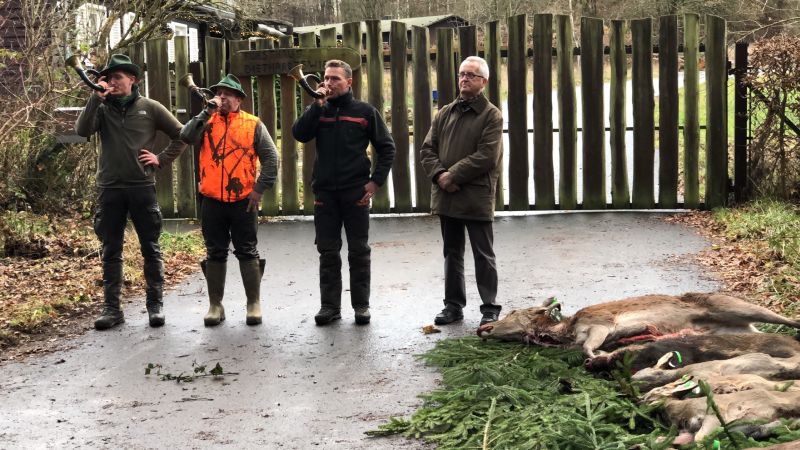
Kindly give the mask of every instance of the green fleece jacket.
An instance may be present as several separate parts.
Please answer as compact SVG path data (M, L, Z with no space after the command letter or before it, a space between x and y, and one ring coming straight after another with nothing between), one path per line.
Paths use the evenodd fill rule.
M96 95L92 95L77 120L75 126L76 134L87 138L98 131L100 136L101 145L96 178L97 186L101 188L119 188L151 185L155 183L154 170L150 167L144 167L138 160L140 149L146 149L157 154L160 168L167 167L187 146L179 139L182 125L161 103L138 95L124 109L103 100ZM171 140L168 146L160 153L155 149L157 130L165 133Z

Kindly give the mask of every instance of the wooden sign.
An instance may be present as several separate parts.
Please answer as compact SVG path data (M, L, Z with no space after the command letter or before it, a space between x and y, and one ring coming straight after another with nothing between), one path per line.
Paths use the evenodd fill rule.
M231 72L240 75L260 76L265 75L286 74L296 65L303 64L303 71L307 73L323 72L325 62L332 59L344 60L355 70L359 68L361 63L361 56L357 51L350 48L338 47L321 47L319 48L285 48L258 50L237 51L231 59Z

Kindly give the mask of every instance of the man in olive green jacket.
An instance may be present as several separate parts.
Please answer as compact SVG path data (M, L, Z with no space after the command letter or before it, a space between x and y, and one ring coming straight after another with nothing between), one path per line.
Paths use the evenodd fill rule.
M441 108L434 120L420 151L421 165L433 184L431 194L432 212L440 216L445 262L445 308L436 316L435 323L441 325L463 320L463 309L466 305L466 293L464 273L465 228L469 235L474 257L478 291L483 303L481 325L497 320L501 307L495 303L498 281L493 242L493 222L495 206L495 192L501 168L503 120L501 111L489 102L483 93L489 77L488 65L482 58L470 56L461 63L459 74L460 95L455 101Z
M97 330L109 329L125 321L120 304L120 298L123 281L123 266L122 255L125 229L129 216L138 236L144 261L144 276L146 283L146 305L150 327L160 327L165 321L162 306L164 272L159 240L162 228L162 217L156 197L154 170L168 166L187 147L179 138L182 124L159 102L140 96L138 83L142 78L142 70L125 55L116 54L111 56L107 67L101 71L98 83L106 90L92 93L74 127L79 136L89 137L98 132L101 143L96 180L98 189L97 208L94 219L94 229L102 245L103 281L105 304L102 314L94 323ZM152 153L157 131L161 131L171 139L169 145L157 154Z

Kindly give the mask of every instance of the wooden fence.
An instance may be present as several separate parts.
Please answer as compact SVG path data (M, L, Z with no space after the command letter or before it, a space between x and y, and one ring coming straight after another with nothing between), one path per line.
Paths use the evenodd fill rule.
M507 45L501 43L501 22L485 23L483 49L478 51L476 26L439 30L433 38L426 28L412 27L410 44L405 24L393 21L388 52L385 56L378 21L366 21L366 49L362 49L361 22L345 24L341 43L364 54L362 67L354 72L353 95L384 110L383 78L387 64L391 87L391 131L398 148L390 183L373 200L373 213L429 211L430 181L423 174L416 156L432 119L431 55L435 53L436 85L439 106L456 98L458 63L466 56L480 54L488 60L491 75L486 95L496 106L507 101L507 179L501 179L498 191L498 210L711 207L725 205L728 196L727 75L726 21L705 15L705 54L706 118L698 116L700 35L701 17L692 14L658 17L657 47L653 42L653 19L623 20L580 19L580 48L573 41L572 22L568 16L537 14L531 18L521 14L506 19ZM297 115L297 84L286 75L250 77L249 73L237 73L249 97L243 108L257 113L279 144L280 184L263 196L262 215L307 214L314 212L310 182L315 150L313 142L301 147L292 139L290 127ZM199 85L211 85L220 79L240 50L293 46L291 36L278 40L234 41L206 38L204 63L189 63L186 38L176 38L174 74L170 74L165 40L155 40L130 51L136 62L146 53L149 96L173 108L170 83L191 69ZM177 160L177 171L162 170L157 181L159 201L166 216L194 217L196 176L190 151ZM191 104L187 94L177 89L174 110L188 111L177 116L183 122L199 107ZM700 124L705 124L705 196L700 199ZM683 56L684 120L679 124L679 50ZM321 31L318 44L323 47L337 46L336 30L332 28ZM507 70L507 96L503 99L499 73L503 46ZM654 57L658 53L658 128L655 123ZM580 54L581 104L576 104L575 57ZM610 63L610 98L603 97L605 57ZM299 35L300 47L316 47L318 38L312 33ZM679 180L679 132L683 133L683 180ZM409 127L407 94L410 87L413 104L413 124ZM634 123L626 123L626 107L630 94ZM529 104L527 78L532 69L533 101ZM629 52L632 91L626 90ZM632 129L632 149L626 148L625 133ZM557 128L553 126L552 107L558 106ZM303 93L301 101L304 108L312 100ZM605 101L609 108L608 127L604 115ZM528 113L532 114L533 130L528 130ZM534 133L532 149L527 143L530 131ZM683 184L683 202L679 201L679 184ZM576 142L579 131L583 136L580 150ZM366 98L362 76L367 78ZM550 97L555 88L556 106ZM390 206L389 188L395 201ZM412 76L406 79L409 62ZM579 111L582 125L577 127Z

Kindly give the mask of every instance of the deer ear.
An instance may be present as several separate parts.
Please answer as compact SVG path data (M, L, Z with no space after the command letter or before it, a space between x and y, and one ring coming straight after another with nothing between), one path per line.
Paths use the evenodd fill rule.
M556 301L554 296L553 298L551 295L551 297L547 297L541 304L540 306L546 308Z

